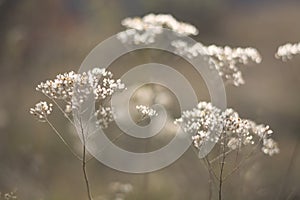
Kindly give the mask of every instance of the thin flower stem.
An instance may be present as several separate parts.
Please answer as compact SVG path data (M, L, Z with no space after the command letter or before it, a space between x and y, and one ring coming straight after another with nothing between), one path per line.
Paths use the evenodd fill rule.
M223 179L223 174L225 163L226 153L225 149L226 145L226 138L223 143L223 155L221 163L220 173L219 180L219 193L218 191L219 196L219 200L222 200L222 195Z
M259 144L259 141L257 144L253 149L248 155L246 155L245 159L240 162L229 174L228 173L224 179L225 182L230 175L231 175L241 167L254 153L256 151Z
M47 122L56 134L61 140L70 151L73 155L81 161L82 161L82 159L72 148L65 140L62 136L58 131L49 120L45 117L46 122Z
M86 185L88 198L90 200L92 200L91 189L90 191L90 186L87 174L86 165L86 144L84 132L83 127L81 122L81 118L80 120L80 124L82 137L83 143L83 151L82 168L83 172Z
M209 162L209 160L206 155L205 160L207 163L209 174L209 193L208 200L211 200L212 199L213 187L213 171L211 166Z
M208 167L208 169L209 169L211 174L213 175L216 180L219 180L219 178L214 171L212 165L211 167L211 162L209 160L207 156L206 155L205 159L207 163Z
M115 142L119 139L125 134L123 132L121 133L116 137L112 140L111 141L111 142ZM107 146L103 147L101 151L96 154L98 155L104 152L104 150L110 145L105 145ZM90 136L94 135L95 134L97 133L95 132L101 128L99 128L97 129L90 134L89 135L87 139L88 140ZM145 119L143 118L138 121L137 122L138 125L140 123ZM88 162L95 157L92 157L86 160L88 161L85 162ZM129 131L130 131L130 129L126 130Z
M210 161L211 165L212 164L222 158L224 153L220 154L222 155L219 155L211 160ZM231 149L229 150L226 152L225 151L225 155L231 154L230 153L234 150Z

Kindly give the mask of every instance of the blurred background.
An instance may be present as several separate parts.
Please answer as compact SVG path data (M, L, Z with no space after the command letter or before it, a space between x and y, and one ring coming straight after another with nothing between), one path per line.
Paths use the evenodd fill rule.
M81 163L76 160L52 131L47 124L37 122L29 113L29 109L44 96L34 90L39 82L52 78L59 73L72 70L77 71L85 56L100 42L124 29L120 23L123 18L144 15L152 12L171 14L179 20L194 24L199 30L199 35L193 38L207 45L253 46L261 52L263 59L261 64L242 68L246 84L240 87L227 86L228 105L238 111L242 117L252 119L260 123L269 124L275 132L274 137L279 143L281 151L278 155L271 157L260 154L225 183L224 199L275 199L280 195L279 199L300 199L300 166L299 149L293 156L293 165L289 168L292 153L300 135L300 55L287 63L276 60L274 56L278 46L288 42L300 42L300 1L296 0L176 0L98 0L25 0L0 0L0 164L0 192L16 191L19 200L86 200L86 191L81 171ZM147 184L145 184L145 175L127 174L110 169L96 160L89 161L88 168L91 186L95 200L112 194L110 185L114 182L130 183L133 189L125 199L167 199L178 200L187 199L192 200L208 198L208 174L191 147L176 163L166 168L147 175ZM58 116L52 119L57 127L67 135L69 129L62 117ZM203 98L200 93L204 87L201 79L196 86L199 77L192 77L193 85L199 89L198 94L202 99L206 99L207 91L203 92ZM193 74L191 69L187 68L186 74ZM123 75L115 69L117 77ZM283 182L285 187L280 193ZM115 63L120 66L123 62Z

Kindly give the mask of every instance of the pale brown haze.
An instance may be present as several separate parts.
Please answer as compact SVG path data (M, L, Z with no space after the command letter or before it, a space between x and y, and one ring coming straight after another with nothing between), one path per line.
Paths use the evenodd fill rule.
M0 200L201 200L263 200L267 199L282 200L300 200L300 148L299 144L300 116L300 2L292 0L257 1L243 0L215 1L145 0L121 1L47 0L40 2L35 0L21 1L0 0L0 41L0 77L2 94L0 100Z

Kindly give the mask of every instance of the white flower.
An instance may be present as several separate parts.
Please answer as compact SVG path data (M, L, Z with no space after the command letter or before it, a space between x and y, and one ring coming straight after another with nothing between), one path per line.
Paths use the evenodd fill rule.
M42 101L38 103L37 103L34 108L30 108L30 114L34 115L39 121L45 122L45 120L47 117L47 116L51 114L53 105L50 103L51 104L46 103L48 102Z
M143 116L152 117L156 116L158 115L156 110L153 109L147 106L141 105L137 105L136 107L137 111L143 115Z
M300 41L299 43L295 43L295 44L288 43L284 45L278 47L277 54L276 52L275 56L277 59L282 59L283 61L287 61L287 60L292 58L294 56L298 54L300 54Z
M258 125L254 122L250 120L246 119L241 119L236 111L229 108L223 111L215 107L210 103L204 102L200 102L196 107L191 110L183 112L181 118L175 120L175 123L180 125L185 133L190 134L193 141L193 145L197 148L200 148L203 143L209 141L213 141L218 143L216 144L222 144L226 139L227 143L227 147L232 150L238 149L243 145L250 145L260 141L264 142L263 143L263 152L269 155L272 155L279 152L279 150L276 143L272 140L266 139L271 136L273 132L268 126L264 125Z
M101 127L102 128L107 128L109 124L110 123L114 121L113 112L112 108L110 107L103 107L101 106L97 111L96 109L95 116L97 117L97 121L96 122L97 126Z
M222 131L222 125L221 110L215 107L213 107L211 103L204 102L200 102L196 107L189 111L183 111L181 118L175 120L175 124L177 124L181 126L184 132L191 134L194 142L194 146L198 148L202 145L203 142L210 141L215 141L219 138L214 133Z
M57 75L55 79L46 81L39 84L36 89L44 94L48 97L53 100L62 100L65 104L65 108L64 110L65 114L71 113L73 109L79 108L82 104L89 96L93 95L95 99L97 104L99 105L99 109L95 111L95 115L97 118L97 125L103 128L107 128L109 123L113 120L112 112L110 107L105 107L105 103L110 100L111 97L115 92L120 91L125 89L125 85L121 81L120 79L114 79L112 73L103 68L94 68L80 74L77 74L73 71ZM31 113L36 115L42 121L48 113L41 112L37 107L36 110L31 108ZM49 104L49 112L53 111L52 110L52 104ZM47 106L43 101L40 105Z
M262 59L259 53L256 49L250 47L246 48L232 48L227 46L221 47L214 45L206 46L201 43L198 43L194 45L189 45L184 41L178 40L171 43L175 50L178 54L187 56L189 58L200 56L204 56L205 59L208 60L209 64L212 69L216 69L219 75L227 82L237 86L244 84L244 80L241 72L238 65L245 65L251 62L260 63Z
M235 137L231 137L233 138L230 138L227 144L228 148L232 149L233 150L238 149L241 145L241 143L239 139Z
M127 18L123 20L121 24L126 27L129 28L135 29L139 31L146 31L149 29L160 29L165 27L168 28L181 35L196 35L198 34L198 30L192 25L187 23L177 21L172 15L166 14L149 14L141 18L137 17L133 18Z
M101 68L94 68L89 71L77 74L73 71L57 75L55 79L46 81L41 83L37 86L36 90L41 92L47 96L52 99L57 99L62 100L67 104L65 109L66 113L70 113L72 109L78 107L89 95L93 94L97 101L103 100L108 98L114 94L117 91L125 89L125 85L118 78L117 80L113 79L113 74L105 69ZM76 88L76 96L74 96L75 92Z
M268 139L264 139L263 141L263 145L262 150L265 154L272 156L272 155L280 153L279 152L279 150L277 142L276 143L273 139L269 138Z
M39 84L36 89L38 91L40 91L51 98L58 99L69 100L70 98L73 94L73 89L75 81L78 79L78 74L76 74L76 73L72 71L67 73L62 74L58 74L54 80L48 80Z
M177 21L172 15L164 14L149 14L141 18L137 17L124 19L121 24L129 29L123 32L119 33L117 37L123 43L138 45L139 44L149 44L154 43L157 35L161 34L164 28L170 29L176 33L180 36L197 35L198 31L193 25L186 23Z
M72 106L70 105L66 105L65 110L66 113L71 113L72 111Z

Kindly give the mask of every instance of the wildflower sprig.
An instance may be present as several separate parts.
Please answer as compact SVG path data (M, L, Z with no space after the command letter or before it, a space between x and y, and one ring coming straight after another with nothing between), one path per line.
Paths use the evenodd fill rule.
M174 122L181 126L184 132L192 135L193 144L196 148L200 148L205 142L210 141L220 144L225 140L224 138L226 137L226 147L230 150L235 150L239 149L243 146L248 145L252 145L258 142L262 141L262 149L263 153L271 156L280 152L277 143L271 138L270 138L273 132L268 126L262 124L258 125L254 122L250 120L240 118L238 113L232 109L229 108L222 112L222 111L214 106L210 103L204 102L200 102L195 108L189 111L184 111L181 117ZM216 135L215 132L220 132Z
M293 43L295 44L288 43L278 47L278 49L275 55L276 58L281 60L286 61L293 58L295 56L299 54L300 54L300 42L298 43Z
M205 46L201 43L198 43L190 47L186 42L182 41L173 41L171 45L175 47L175 51L181 55L185 55L191 58L199 56L204 56L207 61L212 69L216 69L219 75L228 83L237 86L244 84L245 82L242 76L242 73L240 69L240 65L246 65L250 63L260 63L262 59L258 51L254 48L249 47L245 48L237 47L239 48L232 48L228 46L222 47L214 45Z
M157 111L152 108L149 107L144 105L137 105L136 107L137 111L143 115L144 118L144 116L147 117L153 117L158 115Z
M177 21L172 15L166 14L152 14L152 13L140 18L141 17L128 18L124 19L121 24L128 29L117 36L123 43L136 44L149 44L154 43L157 35L161 34L164 28L170 29L180 36L198 35L198 31L196 27L190 24L183 22Z
M80 73L76 73L72 71L57 75L54 80L48 80L39 84L36 88L36 90L42 93L51 100L54 104L43 101L38 102L34 107L30 109L30 113L42 122L47 122L52 129L74 156L78 158L82 163L82 167L87 190L88 199L92 200L89 183L86 170L86 163L91 159L87 159L86 145L88 138L88 134L83 127L82 121L80 117L80 126L83 144L83 149L82 156L78 155L73 149L72 145L67 142L62 135L49 120L48 117L52 112L53 105L57 106L59 109L70 122L76 128L75 124L69 115L74 109L78 109L91 94L94 98L97 105L94 115L97 119L96 124L100 128L108 128L109 123L113 121L113 115L112 108L106 105L109 101L115 92L125 89L125 86L120 79L114 79L112 73L102 68L94 68L86 72ZM63 109L58 101L59 101L66 107Z
M245 83L241 70L241 66L253 63L254 64L258 64L263 60L257 49L251 47L243 48L240 47L234 48L228 46L222 47L214 45L210 45L206 46L199 42L191 46L181 39L176 41L173 41L171 45L173 46L176 53L187 56L191 58L199 56L204 56L212 69L217 70L218 74L222 77L227 84L231 84L235 86L239 86ZM180 36L197 35L199 32L195 26L182 22L178 22L175 18L170 15L160 14L149 14L143 17L127 18L122 21L122 25L128 29L118 35L118 37L122 43L138 45L141 44L149 44L154 43L157 35L162 33L162 28L166 28L170 29Z
M45 102L46 101L41 101L36 104L34 108L30 108L30 114L34 115L39 121L44 122L48 115L50 115L52 111L53 104Z
M66 114L70 113L74 109L78 108L84 101L88 96L92 94L98 103L98 109L96 109L95 114L98 118L97 124L106 129L108 125L113 120L111 108L105 105L105 104L111 97L115 92L125 89L125 85L121 81L120 79L113 79L113 74L105 69L99 68L95 68L81 74L76 73L72 71L57 75L55 79L46 81L41 83L37 86L36 90L44 94L58 106L57 100L61 100L65 105L65 109L61 110ZM30 109L30 113L37 117L42 122L46 116L50 115L52 110L53 104L42 101L35 105L35 107ZM75 97L75 88L77 94Z

